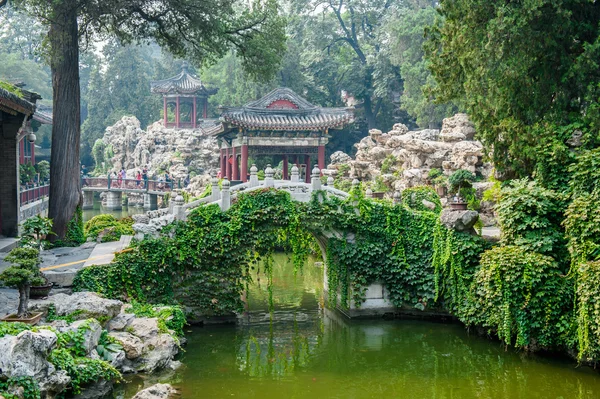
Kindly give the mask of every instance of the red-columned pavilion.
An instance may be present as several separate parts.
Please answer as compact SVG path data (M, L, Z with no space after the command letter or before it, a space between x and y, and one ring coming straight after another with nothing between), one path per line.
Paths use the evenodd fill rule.
M164 127L187 128L197 128L199 124L199 118L198 116L200 109L203 120L208 117L208 98L212 95L216 93L219 89L207 88L199 78L189 72L188 67L188 63L184 61L182 65L182 71L178 75L168 79L151 82L151 92L163 95ZM169 110L172 110L174 114L174 120L169 120Z
M230 180L240 180L244 182L248 181L248 158L263 155L281 155L283 159L283 180L289 179L289 161L300 167L304 164L306 182L310 182L311 162L316 162L321 170L325 168L325 146L328 142L329 130L340 129L354 120L353 108L323 108L313 105L288 88L277 88L261 99L237 108L229 107L222 107L221 120L225 129L216 135L220 144L221 176L226 177Z

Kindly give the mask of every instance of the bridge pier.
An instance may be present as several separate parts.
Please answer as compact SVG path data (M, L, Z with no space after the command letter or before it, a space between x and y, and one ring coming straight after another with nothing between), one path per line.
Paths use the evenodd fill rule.
M85 210L93 209L94 201L94 192L92 191L84 191L83 194L83 204L82 209Z
M122 192L118 191L108 191L107 194L107 199L106 208L109 210L121 210L122 208Z
M143 197L144 203L143 205L144 209L149 210L157 210L158 208L157 201L158 195L156 194L144 194Z

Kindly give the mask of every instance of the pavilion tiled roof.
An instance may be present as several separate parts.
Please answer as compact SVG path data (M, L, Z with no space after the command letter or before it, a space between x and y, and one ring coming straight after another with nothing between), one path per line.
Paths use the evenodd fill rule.
M218 89L207 88L200 79L191 74L188 69L188 63L184 62L182 65L182 71L177 75L168 79L160 80L151 82L151 92L165 95L172 94L184 94L192 95L190 94L204 95L208 96L216 93Z
M33 119L37 121L41 124L45 124L52 125L53 121L53 111L52 107L40 104L39 103L36 107L36 111L33 115Z
M339 128L354 121L353 108L321 108L310 103L288 88L277 88L259 100L249 103L242 107L222 107L221 121L227 124L248 129L283 130L293 131L298 130L309 130L314 131Z
M29 115L34 113L36 108L35 104L26 100L11 92L0 87L0 110L14 115L18 113L25 114Z

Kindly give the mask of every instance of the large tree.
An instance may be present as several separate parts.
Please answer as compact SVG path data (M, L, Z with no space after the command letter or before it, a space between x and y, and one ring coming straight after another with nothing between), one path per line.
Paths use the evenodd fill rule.
M600 86L600 2L593 0L538 0L534 1L442 0L438 22L429 32L427 51L432 71L438 83L437 98L442 101L456 101L462 103L476 124L479 136L487 146L497 169L506 177L535 174L554 184L561 179L556 174L565 170L571 152L567 145L573 133L583 134L582 144L586 146L598 145Z
M305 28L318 33L314 35L307 33L303 39L306 48L311 50L313 54L307 54L315 66L326 67L320 72L329 73L335 68L334 78L330 80L356 97L360 102L368 128L385 127L378 123L378 117L391 105L394 93L400 93L402 82L398 68L391 64L381 29L388 15L405 4L402 0L292 0L293 12L304 16L303 21ZM388 117L388 125L392 117Z
M389 35L386 39L389 44L389 51L392 64L398 66L403 80L403 89L400 99L400 107L416 120L419 127L440 128L443 118L455 114L458 109L453 103L436 104L429 93L431 88L436 87L436 82L428 68L428 62L425 58L423 46L425 39L425 30L434 23L437 13L434 6L423 4L424 8L404 8L391 15L387 21L385 31Z
M48 28L47 38L53 88L53 117L51 177L49 217L53 219L57 239L65 237L68 225L81 201L79 170L80 128L80 83L79 69L80 45L86 46L100 39L115 37L125 43L137 41L146 42L154 41L177 56L186 57L197 63L213 61L233 46L240 57L243 65L253 76L269 76L275 71L284 49L284 22L278 15L276 0L257 0L251 3L237 0L75 0L11 0L12 4L47 24ZM5 6L9 0L0 0L0 7Z

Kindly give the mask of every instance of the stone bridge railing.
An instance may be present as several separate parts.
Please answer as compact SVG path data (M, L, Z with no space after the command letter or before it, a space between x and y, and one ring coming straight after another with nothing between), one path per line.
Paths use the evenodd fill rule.
M219 189L219 179L213 178L211 182L212 194L206 197L186 204L180 193L171 201L170 207L157 211L152 211L142 215L133 215L136 222L133 227L136 232L144 234L154 234L164 226L176 220L186 220L188 215L193 209L206 204L218 204L223 211L229 210L232 202L238 195L268 188L272 188L289 192L292 198L297 201L306 202L310 201L313 191L323 191L330 195L343 199L348 198L349 194L333 187L333 177L329 177L326 184L322 183L320 176L321 172L317 165L313 169L311 175L311 183L305 183L300 181L298 168L294 165L291 170L291 180L277 180L273 179L274 171L269 164L265 170L265 177L264 181L259 181L256 164L250 168L250 178L248 182L231 187L229 180L223 180ZM352 184L360 184L356 179ZM368 197L371 190L367 190Z

